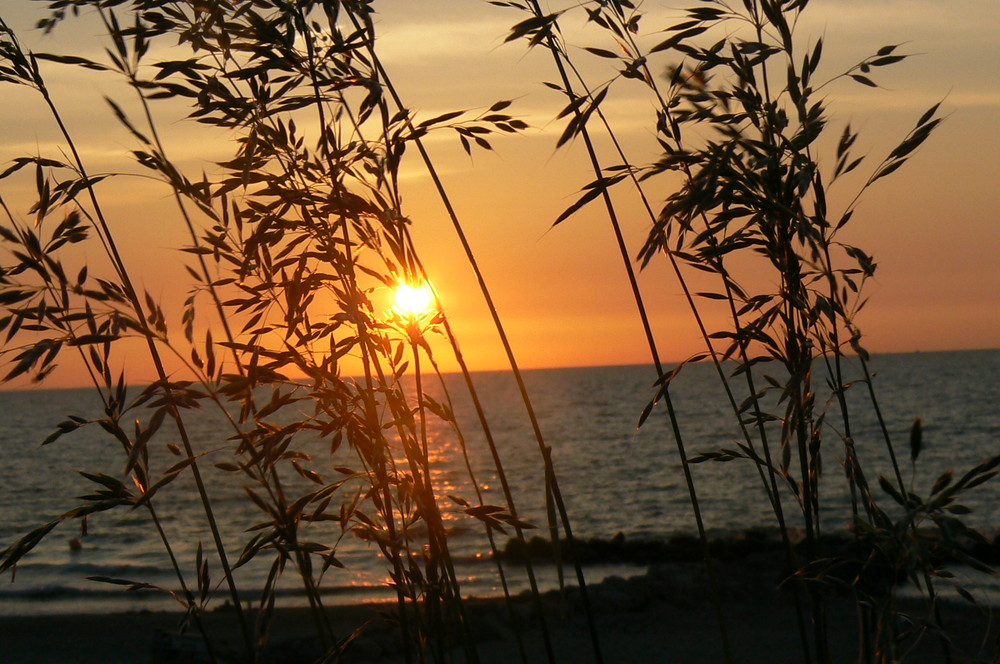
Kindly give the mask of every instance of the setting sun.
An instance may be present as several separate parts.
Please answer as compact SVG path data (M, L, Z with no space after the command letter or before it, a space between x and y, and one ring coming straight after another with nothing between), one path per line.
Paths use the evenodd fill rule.
M396 288L395 297L395 308L397 312L405 316L418 316L429 312L433 306L434 296L429 284L425 283L416 286L408 283L402 283Z

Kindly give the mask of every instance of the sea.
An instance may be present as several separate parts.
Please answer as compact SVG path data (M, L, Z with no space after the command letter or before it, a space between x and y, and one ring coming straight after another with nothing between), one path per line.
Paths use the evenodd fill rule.
M527 370L523 374L544 442L548 447L575 538L658 542L697 531L671 424L661 399L640 428L640 416L656 395L656 373L647 365ZM879 408L899 459L903 478L914 493L926 496L937 478L951 468L957 475L1000 452L1000 350L872 355L870 363ZM168 609L178 605L169 592L179 588L147 510L120 509L89 516L84 534L78 519L59 524L13 569L0 576L0 615L34 615ZM0 391L0 550L76 506L96 487L80 471L125 479L121 447L97 426L83 427L47 445L40 445L69 415L92 419L101 413L97 398L91 389ZM430 418L428 437L433 477L463 594L485 596L501 593L497 567L481 529L450 496L476 503L466 466L472 467L487 504L505 505L493 462L461 376L444 376L469 460L453 428ZM538 527L525 533L547 536L548 510L539 445L510 372L475 372L473 379L512 488L520 518ZM725 462L708 461L690 466L706 529L714 538L774 527L775 519L755 465L743 458ZM684 366L669 391L688 457L735 448L743 440L714 365L698 363ZM220 417L205 408L186 414L230 558L236 559L262 515L247 497L240 475L215 470L212 464L227 460L229 433ZM208 561L212 608L228 602L204 515L187 471L156 497L157 511L182 567L193 579L199 548ZM312 535L335 548L343 567L326 570L319 585L328 603L388 600L386 561L372 543L334 525ZM842 421L817 372L817 409L825 411L820 524L826 533L847 532L852 516L843 470ZM859 382L849 389L852 435L871 486L891 513L892 500L877 488L878 475L894 476L866 385ZM972 511L960 518L992 539L1000 526L1000 478L969 491L960 502ZM326 442L304 440L300 446L312 455L311 465L331 480L339 477L333 467L356 463L348 445L331 455ZM238 568L235 579L245 601L251 601L264 585L270 562L261 560ZM960 569L968 589L985 601L1000 603L1000 582ZM585 566L587 580L642 574L646 569L628 562ZM279 585L278 604L295 605L307 603L291 573ZM164 446L177 442L164 430L152 442L154 463L162 470L170 462ZM911 464L909 433L918 416L923 424L921 452ZM513 593L527 588L522 567L507 565L507 580ZM543 564L536 570L543 588L557 584L558 569ZM120 579L154 586L138 590L92 580L88 576ZM785 502L792 528L802 526L792 496L785 487ZM863 376L857 358L846 358L846 374L856 381ZM503 548L507 536L498 533L498 546Z

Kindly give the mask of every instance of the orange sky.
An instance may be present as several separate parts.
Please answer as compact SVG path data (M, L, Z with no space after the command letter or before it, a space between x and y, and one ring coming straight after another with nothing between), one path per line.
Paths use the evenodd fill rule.
M799 36L825 38L825 73L833 73L888 43L901 43L913 58L877 73L882 91L842 83L829 90L835 137L846 120L862 132L858 148L874 162L894 146L927 107L943 99L947 120L908 165L869 192L847 238L873 255L879 267L861 323L871 351L900 351L1000 347L1000 186L1000 42L994 35L1000 20L1000 3L965 0L886 0L873 5L863 0L813 0ZM596 205L551 231L550 224L591 178L580 145L553 150L563 124L552 119L564 102L540 82L556 78L544 53L527 53L522 43L501 43L518 14L471 0L389 0L379 3L382 55L406 102L424 118L458 108L484 108L501 99L516 99L512 112L533 125L523 136L494 140L495 153L478 152L469 160L452 137L431 138L428 144L440 167L523 367L562 366L645 362L648 356L608 222ZM405 169L404 192L417 243L473 369L502 368L502 350L445 214L416 159ZM112 213L129 262L146 288L176 311L186 294L174 285L184 280L175 248L186 243L162 189L147 189L132 179L108 191L116 202ZM114 89L79 84L64 68L51 67L72 127L82 134L94 164L109 166L132 146L128 136L115 127L99 96ZM641 276L663 356L678 360L698 350L700 344L675 282L661 267ZM27 102L6 90L0 114L0 162L47 146L52 127L24 108ZM635 162L656 159L651 107L641 95L617 98L609 108ZM34 22L24 2L14 10L0 10L26 43L39 50L67 51L72 44L66 33L47 41L22 29ZM191 128L171 122L173 156L197 168L211 159ZM627 196L620 200L631 252L636 254L648 223ZM647 2L646 32L676 22L676 12ZM69 368L49 382L51 386L80 384L83 379ZM648 193L656 200L669 195L666 179ZM590 72L596 82L609 77L599 61ZM135 382L139 382L141 350L136 350Z

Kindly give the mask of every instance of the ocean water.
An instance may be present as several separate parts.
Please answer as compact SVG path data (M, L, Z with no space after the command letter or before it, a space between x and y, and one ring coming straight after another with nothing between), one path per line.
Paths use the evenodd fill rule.
M695 522L672 431L661 403L640 429L638 417L653 395L655 374L649 366L528 370L524 375L554 464L576 538L609 538L620 532L632 540L659 540L695 532ZM1000 450L1000 351L879 355L872 358L879 404L900 458L904 478L922 495L947 468L962 472ZM121 587L87 580L88 575L121 578L177 590L164 549L145 511L118 510L89 517L86 537L75 520L62 524L0 581L0 614L34 614L166 608L175 603L166 592L151 590L126 592ZM97 427L85 427L41 448L39 444L67 415L97 416L98 404L90 390L35 390L0 393L0 549L77 504L94 486L77 471L121 477L124 463L119 446ZM523 518L545 529L546 513L543 473L538 447L511 375L488 371L473 376ZM434 482L449 528L449 543L465 594L486 595L500 591L496 569L481 531L446 494L475 501L458 439L451 429L439 423L429 429ZM755 468L745 460L691 466L707 529L721 535L775 523ZM733 447L742 440L713 366L695 365L684 368L671 392L688 456ZM337 543L337 555L346 569L332 569L323 577L322 590L330 603L388 598L386 564L373 545L331 525L311 533L318 542ZM181 566L191 572L199 546L213 548L192 482L185 474L158 495L157 509ZM230 557L235 560L249 536L247 530L261 519L236 476L215 471L203 463ZM849 499L843 478L840 416L830 404L823 450L822 527L827 533L845 530L850 520ZM459 376L446 377L472 465L488 504L504 504L492 461ZM851 392L852 434L870 482L892 472L877 420L859 384ZM965 520L992 537L1000 524L1000 480L979 487L961 502L973 510ZM188 421L197 447L211 462L222 461L229 434L219 416L196 411ZM263 585L268 565L254 562L237 570L236 580L248 600ZM323 444L303 442L319 470L353 461L346 447L330 458ZM915 417L923 418L925 446L914 468L909 463L908 434ZM305 603L291 575L280 587L281 603ZM589 581L611 574L639 573L643 570L601 565L587 570ZM968 582L983 596L995 597L1000 589L994 581L978 577ZM527 586L517 565L507 567L513 590ZM555 570L541 568L542 585L555 583ZM210 564L213 585L220 585L219 565ZM155 441L160 448L173 441L165 430ZM786 511L795 514L794 502L786 491ZM165 451L153 463L169 464ZM82 541L78 551L68 545L73 538ZM226 599L220 586L215 605Z

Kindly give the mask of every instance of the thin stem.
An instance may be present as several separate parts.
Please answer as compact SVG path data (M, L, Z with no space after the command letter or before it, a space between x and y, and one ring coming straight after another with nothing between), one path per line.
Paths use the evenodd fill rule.
M185 452L192 460L190 467L208 523L234 605L238 605L240 601L222 538L189 436L179 411L172 401L170 408ZM144 308L137 294L119 251L92 184L88 184L86 188L114 267L132 307L135 311L140 322L145 323L146 319ZM83 178L89 179L82 159L73 140L43 82L39 80L39 90L70 150L77 168ZM156 347L152 331L146 330L144 337L159 380L168 398L171 393L168 376ZM253 639L243 611L236 611L245 646L249 652L253 652Z
M513 350L471 246L434 165L421 140L413 139L428 172L463 248L467 260L472 268L509 362L537 442L540 450L544 455L545 445L543 436L522 375L514 355ZM369 41L368 48L373 62L386 88L399 108L405 108L374 50ZM554 662L555 658L546 632L545 644L549 660ZM360 29L357 18L351 15L355 25ZM554 484L554 490L558 492L558 485ZM599 653L595 653L601 662Z

